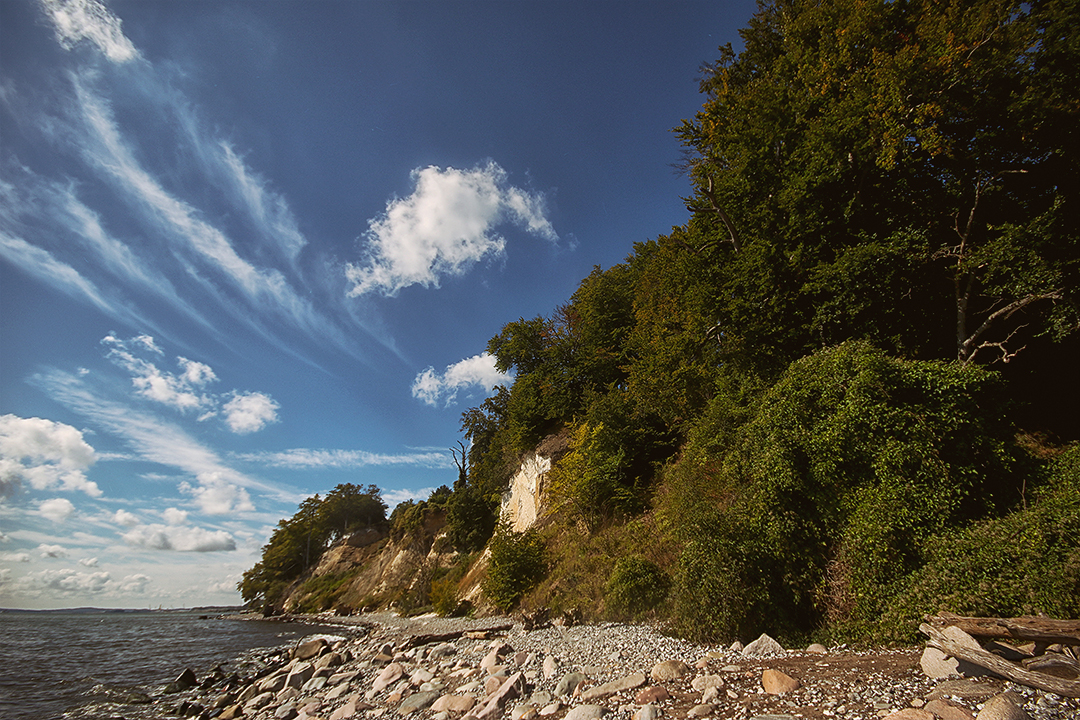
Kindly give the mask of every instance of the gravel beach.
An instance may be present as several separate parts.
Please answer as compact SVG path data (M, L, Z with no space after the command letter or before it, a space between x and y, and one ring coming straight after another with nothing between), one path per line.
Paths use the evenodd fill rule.
M931 679L920 668L921 647L859 651L843 647L786 650L765 638L742 649L698 644L667 636L647 625L611 624L551 626L530 630L510 618L471 619L424 617L405 618L387 612L344 618L314 617L320 624L339 624L342 636L304 638L285 648L251 653L231 667L191 674L171 686L150 692L152 703L106 707L103 703L67 717L150 717L251 718L257 720L333 720L413 717L426 720L550 718L554 720L647 720L700 717L739 720L792 720L796 718L842 720L1023 720L1074 720L1080 717L1080 700L1061 697L991 677Z

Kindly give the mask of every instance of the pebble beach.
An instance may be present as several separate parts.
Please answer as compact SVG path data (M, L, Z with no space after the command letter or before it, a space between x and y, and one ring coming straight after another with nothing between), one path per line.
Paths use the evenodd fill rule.
M509 618L462 619L427 617L403 618L388 612L345 618L317 617L319 624L338 623L341 635L310 635L282 647L251 652L225 667L179 669L175 682L128 696L117 694L64 716L70 718L152 718L179 717L266 720L327 720L413 718L420 720L595 720L644 720L698 718L733 720L1024 720L1074 720L1080 717L1080 702L992 677L929 678L920 665L921 647L863 650L835 647L784 648L766 635L744 645L708 646L673 638L650 626L626 624L554 625L530 630Z

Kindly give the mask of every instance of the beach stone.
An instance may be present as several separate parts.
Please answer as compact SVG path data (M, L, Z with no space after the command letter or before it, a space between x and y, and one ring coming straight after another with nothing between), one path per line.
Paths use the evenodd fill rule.
M419 668L413 672L409 679L410 683L416 687L432 680L436 676L431 672L424 668Z
M531 720L531 718L535 718L538 714L536 708L530 704L522 704L514 707L509 714L511 720Z
M645 705L653 703L662 702L670 698L670 694L663 686L654 685L644 688L638 692L634 699L635 704L641 705Z
M432 704L431 709L434 712L448 712L456 714L463 714L469 712L476 705L476 698L468 695L443 695Z
M990 698L984 705L977 716L977 720L1032 720L1027 712L1023 709L1021 700L1013 693L1005 692Z
M711 714L715 709L715 705L708 703L704 703L695 706L688 711L686 715L687 718L696 718L705 717Z
M981 702L989 699L1000 692L994 686L965 679L947 680L937 685L926 698L928 701L943 698L950 696L976 702Z
M927 703L923 709L927 710L940 720L974 720L975 716L972 711L960 704L949 700L941 699L936 699Z
M372 690L376 693L380 692L401 678L404 674L404 669L400 663L394 662L387 665L373 681Z
M256 684L249 684L236 698L236 704L242 705L260 693L259 692Z
M562 708L561 703L556 701L549 704L543 707L539 712L539 716L547 716L555 714L559 712Z
M824 645L817 643L813 643L806 648L807 652L822 655L827 654L828 650Z
M350 689L348 683L343 683L336 685L323 696L327 700L334 700L346 694Z
M298 660L308 660L316 657L322 654L328 646L326 639L318 638L301 643L293 650L292 657Z
M314 676L301 687L302 692L310 692L322 689L327 683L327 676Z
M606 708L599 705L589 704L579 705L573 708L565 715L564 720L597 720L603 717L607 712Z
M299 689L309 680L313 677L315 670L312 664L308 662L302 662L293 667L286 678L285 687L287 687Z
M556 696L563 697L571 695L581 683L587 680L587 676L582 673L572 672L563 676L556 685L555 692Z
M741 652L744 650L744 646L740 641L736 640L729 646L729 650L733 652Z
M336 652L327 652L317 658L314 664L317 670L321 670L329 668L337 667L343 664L345 660L341 654Z
M784 648L773 638L764 633L742 649L742 655L749 657L759 657L785 653Z
M691 672L691 668L684 662L680 660L668 660L655 664L650 673L651 678L658 682L665 682L674 680L682 677Z
M524 694L526 683L522 673L518 672L506 680L502 685L487 701L484 705L474 716L479 720L484 720L498 716L509 702L520 697Z
M481 669L489 670L494 667L501 664L503 660L513 651L512 647L505 643L501 642L497 642L494 646L481 662Z
M558 673L559 665L556 659L553 656L549 655L544 658L542 666L542 671L545 678L550 680L552 678Z
M799 688L801 684L798 680L780 671L770 668L763 670L761 681L762 686L766 693L776 695L782 694L793 691Z
M417 692L404 700L397 708L397 715L406 716L427 708L439 698L439 693L435 692Z
M272 692L276 693L283 689L288 675L286 671L280 670L264 678L257 684L260 692Z
M274 701L274 693L269 692L265 692L255 696L242 705L245 712L246 713L257 710L270 704Z
M338 685L343 683L347 683L354 679L359 674L358 671L350 671L346 672L342 672L333 674L328 678L328 684L333 685Z
M633 689L644 685L647 680L646 676L642 673L636 673L631 675L606 683L591 688L581 693L581 697L582 701L586 702L627 690Z
M725 684L723 678L718 675L711 675L708 674L695 677L691 684L692 688L700 693L710 688L722 688Z
M483 686L485 696L489 696L496 692L502 685L506 678L505 676L490 676L485 679Z
M660 715L660 710L654 704L645 704L633 714L633 720L656 720Z
M221 713L216 716L217 720L235 720L235 719L243 716L243 711L242 706L238 704L234 704L225 708Z
M278 706L274 711L273 716L278 720L291 720L298 715L298 711L293 703L289 703Z
M918 708L905 708L893 712L886 716L886 720L935 720L934 714L926 709Z
M443 643L436 646L430 651L429 656L434 659L439 658L448 657L456 654L458 650L456 645L452 643Z

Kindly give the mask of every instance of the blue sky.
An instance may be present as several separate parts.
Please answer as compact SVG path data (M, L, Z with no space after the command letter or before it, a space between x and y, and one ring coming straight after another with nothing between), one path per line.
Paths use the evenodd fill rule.
M460 438L460 414L509 379L495 371L485 345L508 321L550 314L594 267L621 262L633 246L684 222L689 183L672 169L681 151L670 129L699 109L697 70L746 24L755 4L742 0L396 2L0 0L0 607L185 606L239 602L234 584L256 560L273 527L304 498L344 482L379 485L390 507L455 479L450 449Z

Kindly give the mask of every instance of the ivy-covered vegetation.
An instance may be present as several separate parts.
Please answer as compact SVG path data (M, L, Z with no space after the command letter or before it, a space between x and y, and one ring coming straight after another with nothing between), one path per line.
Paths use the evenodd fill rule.
M515 372L515 382L462 418L471 445L461 485L483 498L504 487L521 455L553 432L565 432L570 448L548 477L553 505L565 520L542 523L537 535L548 547L547 575L520 603L566 607L580 586L582 610L619 618L653 611L683 633L722 640L767 631L788 636L831 635L854 639L911 639L920 613L932 610L1078 613L1079 584L1075 464L1052 459L1079 438L1075 362L1080 311L1080 126L1079 4L1075 0L907 2L778 0L763 3L743 35L742 53L726 48L702 74L703 109L674 130L686 149L683 167L693 187L687 223L654 240L636 244L624 263L594 270L551 316L511 321L488 344L500 370ZM615 546L642 517L655 529L656 560ZM588 583L580 573L603 567L607 584Z
M499 609L547 607L615 618L651 617L698 639L747 639L759 633L881 641L910 641L926 612L1080 615L1080 372L1080 47L1080 0L773 0L764 2L744 32L741 53L726 46L701 75L702 109L673 130L686 149L682 165L690 184L687 222L654 240L634 244L624 263L594 270L551 316L509 321L488 345L498 368L516 379L462 417L457 481L428 500L395 509L393 532L409 532L434 506L445 512L448 543L463 554L491 549L485 593ZM523 457L556 432L569 446L548 477L552 514L524 535L497 528L498 499ZM311 531L322 501L315 500L275 532L260 564L241 583L246 598L271 596L275 583L297 575L332 535ZM456 590L467 562L431 582L431 599L443 613L458 609Z

